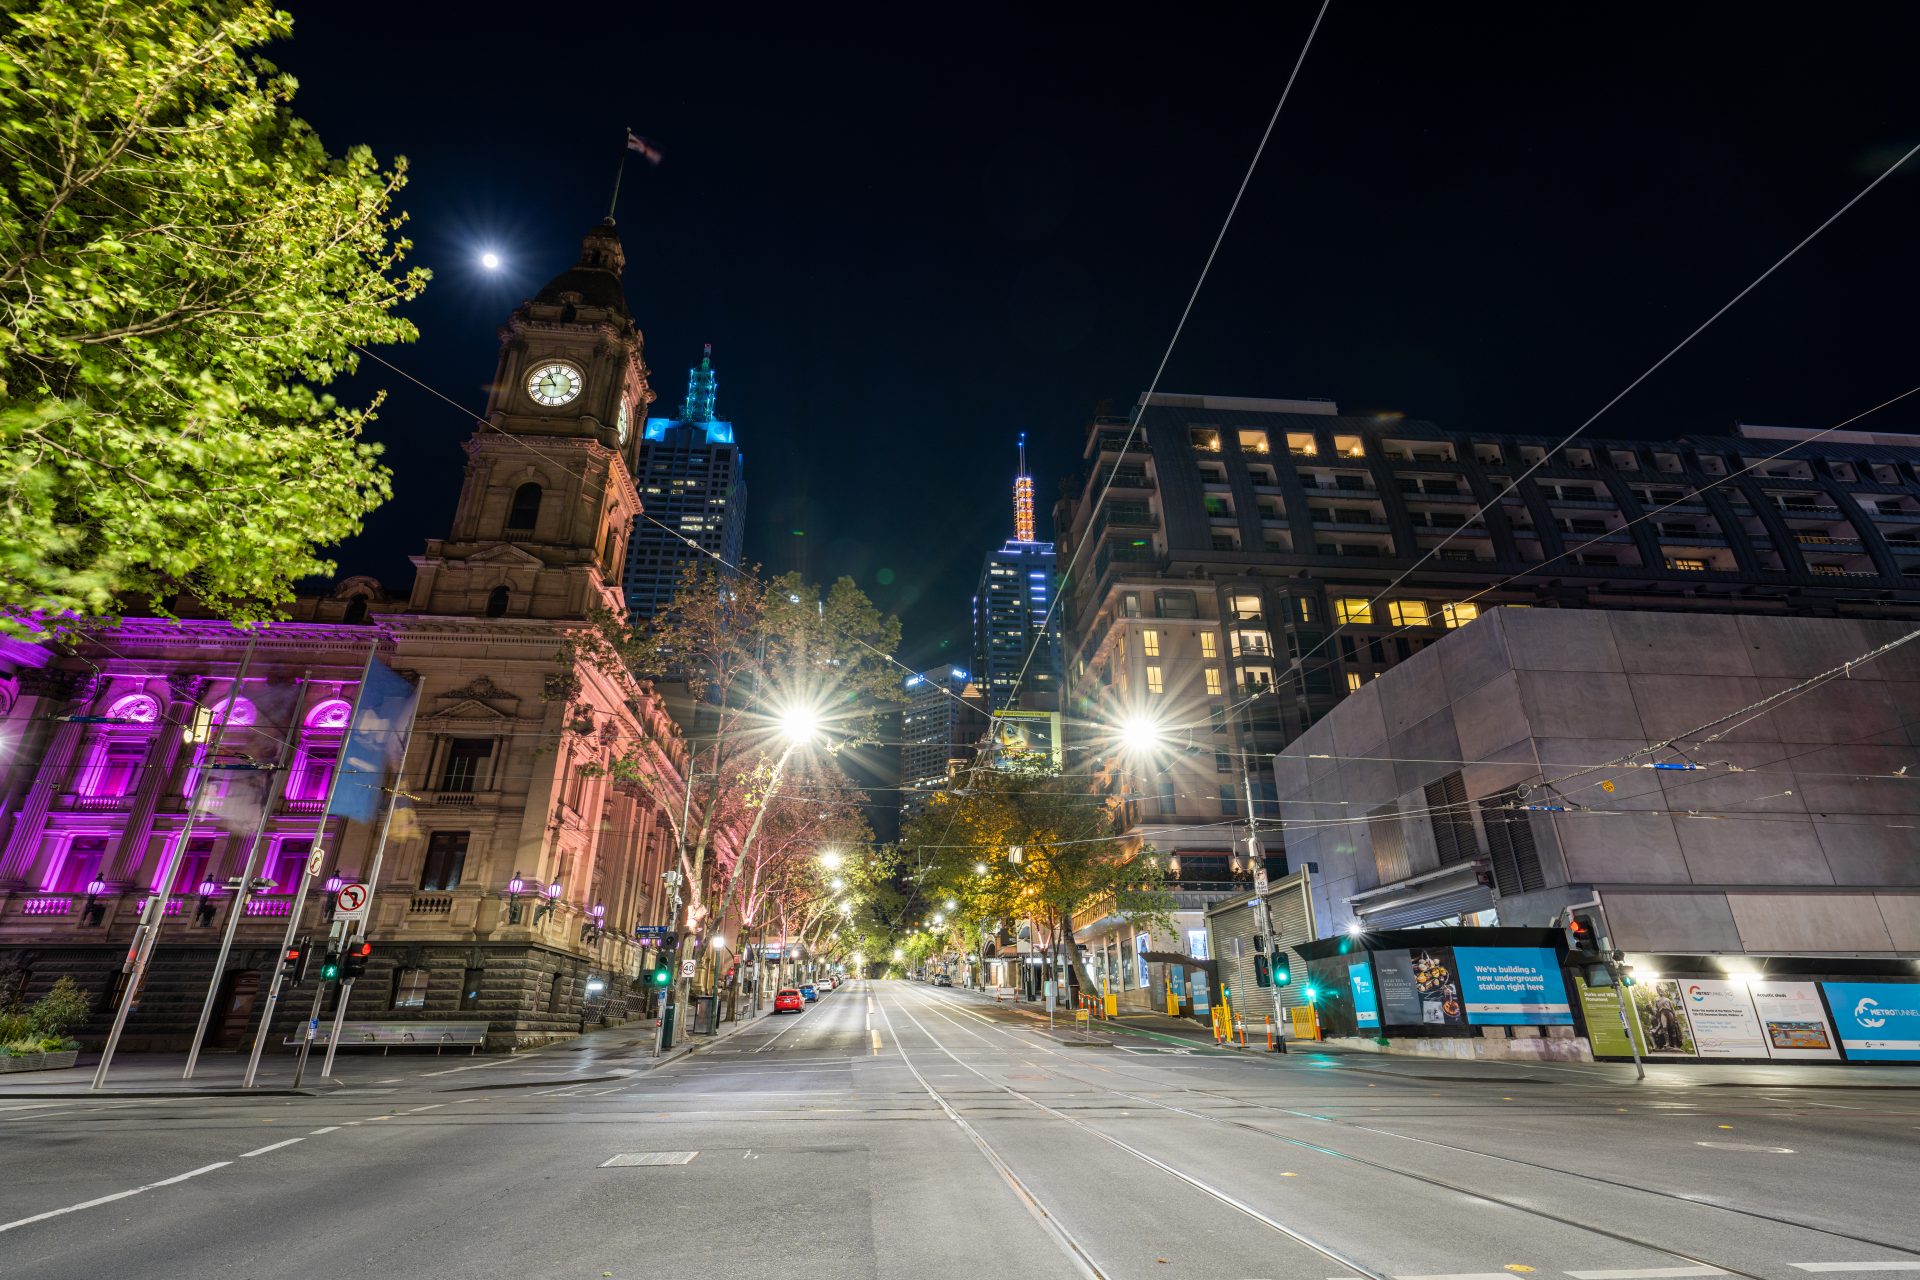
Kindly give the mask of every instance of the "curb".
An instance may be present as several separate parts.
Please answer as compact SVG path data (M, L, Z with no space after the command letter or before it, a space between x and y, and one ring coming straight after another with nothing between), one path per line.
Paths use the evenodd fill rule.
M244 1097L324 1097L330 1095L313 1090L282 1088L260 1088L250 1089L223 1088L219 1089L110 1090L73 1092L0 1093L1 1100L62 1099L145 1098Z

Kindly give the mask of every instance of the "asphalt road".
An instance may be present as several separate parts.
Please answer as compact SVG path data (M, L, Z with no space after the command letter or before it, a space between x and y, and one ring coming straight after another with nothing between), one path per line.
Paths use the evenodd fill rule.
M649 1072L641 1036L606 1032L574 1048L513 1059L381 1059L351 1071L348 1086L317 1097L0 1099L0 1277L622 1277L1140 1277L1635 1280L1724 1274L1778 1280L1920 1272L1920 1091L1852 1070L1817 1083L1691 1084L1676 1076L1635 1086L1615 1072L1185 1049L1133 1035L1048 1035L1044 1016L913 983L850 983L798 1017L771 1018L698 1055Z

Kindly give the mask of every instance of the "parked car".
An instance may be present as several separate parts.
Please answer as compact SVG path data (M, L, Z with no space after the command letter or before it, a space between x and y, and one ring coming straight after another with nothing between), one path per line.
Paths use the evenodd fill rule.
M938 974L933 979L933 985L937 987L944 987L951 988L953 984L951 977L945 974Z
M774 1013L791 1012L799 1013L804 1011L804 999L800 990L793 988L782 988L776 994L774 1004Z
M813 983L805 983L798 989L805 1002L815 1002L818 998L818 989Z

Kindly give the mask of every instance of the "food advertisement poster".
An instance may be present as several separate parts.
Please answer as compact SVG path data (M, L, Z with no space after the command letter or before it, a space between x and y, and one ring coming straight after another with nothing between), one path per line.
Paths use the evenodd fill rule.
M1848 1060L1920 1061L1920 983L1867 982L1822 982L1845 1055Z
M1695 1057L1697 1049L1682 1003L1681 980L1657 979L1636 983L1627 989L1631 997L1633 1014L1643 1047L1649 1056Z
M1681 1006L1690 1025L1697 1054L1703 1057L1766 1058L1768 1054L1764 1032L1745 983L1705 978L1682 978L1676 980L1682 998Z
M1820 999L1816 984L1812 982L1749 980L1748 988L1763 1030L1769 1056L1783 1060L1834 1060L1839 1058L1839 1045Z
M1402 950L1375 951L1373 957L1383 1018L1386 1026L1465 1027L1465 1010L1460 994L1453 948L1440 946Z
M1567 992L1566 979L1555 952L1548 948L1508 947L1453 947L1452 952L1458 968L1458 982L1467 1022L1471 1025L1573 1025L1573 1015Z

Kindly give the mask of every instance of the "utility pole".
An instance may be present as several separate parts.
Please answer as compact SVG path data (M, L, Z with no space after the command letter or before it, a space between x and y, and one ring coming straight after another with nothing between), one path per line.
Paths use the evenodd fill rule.
M207 747L195 784L185 829L166 857L160 882L148 897L122 970L129 975L90 1089L97 1091L104 1087L117 1046L132 1008L137 1005L181 862L196 823L204 816L204 804L234 706L250 668L259 632L257 628L250 632L242 660L227 694L219 723Z
M379 835L369 869L362 879L370 894L377 889L379 874L404 778L404 752L392 786L387 789L387 797ZM321 1074L323 1079L330 1076L353 985L355 978L343 974ZM361 931L362 939L370 933L371 909ZM405 731L410 744L411 713ZM342 938L342 947L353 936L349 934ZM417 709L417 698L412 705Z
M1275 1049L1286 1053L1286 1024L1280 986L1272 981L1273 961L1280 945L1273 932L1271 913L1266 897L1268 885L1263 849L1258 835L1257 815L1248 762L1249 752L1243 749L1240 753L1244 792L1247 808L1247 847L1253 879L1255 924L1258 934L1266 940L1269 983L1275 1023ZM1251 734L1242 739L1242 748L1247 747Z

